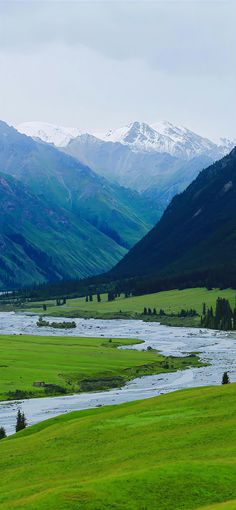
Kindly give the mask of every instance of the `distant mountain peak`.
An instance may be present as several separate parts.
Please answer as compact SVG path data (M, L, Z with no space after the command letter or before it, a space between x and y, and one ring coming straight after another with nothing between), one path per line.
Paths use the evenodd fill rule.
M166 120L160 121L150 124L136 120L122 127L104 132L92 133L89 135L101 141L106 142L118 143L129 147L133 152L142 153L166 153L178 158L185 160L189 160L197 156L208 156L215 160L219 159L230 151L234 146L236 142L226 138L221 138L217 143L211 140L195 133L186 127L179 125L175 125ZM76 127L65 127L43 122L33 121L20 124L15 127L18 131L34 138L38 138L45 142L53 144L58 147L66 147L74 139L89 134Z
M43 141L47 143L53 144L58 147L63 147L67 146L71 139L73 139L82 134L82 132L79 128L71 127L58 126L50 123L37 121L23 122L15 127L19 132L27 135L33 138L39 138Z
M97 133L94 135L105 141L118 142L124 145L128 145L134 152L151 152L166 153L179 158L187 160L199 155L209 155L214 159L218 159L227 153L233 148L234 142L227 139L221 139L219 143L215 143L207 138L201 136L183 126L177 126L165 120L159 121L150 125L144 122L135 121L123 127L109 131L105 133Z

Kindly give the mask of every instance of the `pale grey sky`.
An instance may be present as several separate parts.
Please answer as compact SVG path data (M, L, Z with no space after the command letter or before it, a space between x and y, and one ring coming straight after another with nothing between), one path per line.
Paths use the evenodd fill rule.
M179 124L183 124L199 133L210 137L227 136L236 138L235 118L236 114L235 98L236 82L236 33L235 29L236 9L236 0L134 1L111 0L107 1L75 1L0 0L0 118L10 123L17 123L29 120L38 120L78 127L92 131L120 126L134 120L153 122L163 119Z

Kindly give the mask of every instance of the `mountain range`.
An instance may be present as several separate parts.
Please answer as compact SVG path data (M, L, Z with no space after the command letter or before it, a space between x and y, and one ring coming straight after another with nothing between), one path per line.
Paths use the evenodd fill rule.
M207 138L197 134L183 126L176 126L167 121L160 121L150 125L144 122L135 121L120 128L110 130L106 132L88 132L76 127L65 127L43 122L34 121L32 122L25 122L15 126L18 131L34 138L39 138L43 141L53 144L58 147L66 147L70 141L84 135L91 135L100 140L125 145L138 152L151 152L166 153L184 160L203 154L210 156L214 159L218 159L230 151L236 143L235 140L231 140L226 138L221 138L218 142L214 142Z
M226 277L236 272L236 147L230 154L201 172L194 182L181 194L174 198L157 224L141 241L137 243L123 259L111 272L112 277L155 276L168 278L178 274L184 279L186 273L191 274L193 285L196 272L204 272L208 273L214 271L215 275L221 274L223 283Z
M51 280L70 278L79 278L99 273L109 269L147 232L157 219L157 212L151 203L147 207L147 201L138 193L113 183L96 174L89 168L70 156L58 150L55 146L38 141L22 134L5 123L0 121L0 185L1 207L0 236L1 251L0 258L0 283L2 288L24 285Z
M110 274L115 277L148 274L166 274L170 269L174 274L184 270L192 271L196 268L207 268L211 258L219 265L230 251L234 254L234 230L235 196L235 150L199 174L200 170L212 163L212 158L218 158L227 153L233 142L227 140L218 145L183 128L176 128L167 122L155 129L143 123L134 123L127 128L102 135L85 134L75 128L60 128L46 124L25 124L23 129L33 136L22 134L23 127L14 128L0 121L0 194L2 206L0 224L0 284L2 289L72 278L82 278L109 271L115 265ZM224 240L225 249L218 247L217 257L213 254L215 243L219 242L218 228ZM197 178L184 193L178 194L193 178ZM168 139L172 135L172 146ZM160 222L150 231L160 218ZM167 205L167 211L161 216Z
M159 122L152 125L142 122L135 121L126 126L103 133L83 133L80 129L60 127L44 123L31 122L18 125L17 129L35 138L39 138L48 143L53 143L65 152L91 168L95 172L109 180L142 193L147 199L155 202L160 216L168 205L175 194L184 190L198 174L201 170L228 153L234 147L235 142L228 139L223 139L217 143L205 138L182 126L176 126L166 121Z

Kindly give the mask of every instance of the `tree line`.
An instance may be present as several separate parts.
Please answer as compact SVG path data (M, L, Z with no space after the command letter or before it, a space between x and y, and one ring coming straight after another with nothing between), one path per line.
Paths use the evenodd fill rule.
M156 315L162 317L166 316L171 317L193 317L198 316L198 314L196 310L191 308L186 310L185 309L181 309L181 311L176 313L172 312L168 314L169 313L166 313L164 309L159 309L161 310L157 311L156 308L151 309L150 307L144 307L143 314L144 315Z

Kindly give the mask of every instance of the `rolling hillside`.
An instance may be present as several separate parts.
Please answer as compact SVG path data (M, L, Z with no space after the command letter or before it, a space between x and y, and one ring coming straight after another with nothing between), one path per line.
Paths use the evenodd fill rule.
M236 415L235 383L225 386L191 389L137 402L121 405L71 413L43 422L0 442L0 505L2 510L16 509L33 510L74 510L80 508L84 510L141 510L145 509L160 510L219 510L236 508L236 435L235 421Z

